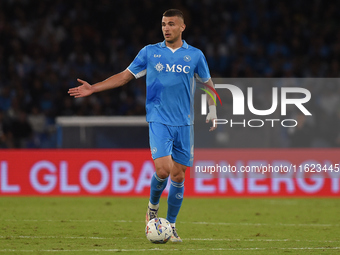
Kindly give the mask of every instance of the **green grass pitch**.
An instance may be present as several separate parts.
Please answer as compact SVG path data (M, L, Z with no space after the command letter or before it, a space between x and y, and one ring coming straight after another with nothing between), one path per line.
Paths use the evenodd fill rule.
M152 244L146 238L144 232L145 225L144 220L148 198L86 197L0 197L0 254L104 254L118 253L123 254L264 254L340 254L340 200L323 198L297 198L293 199L283 198L185 198L182 208L177 220L177 228L183 243ZM162 197L159 217L166 217L166 200Z

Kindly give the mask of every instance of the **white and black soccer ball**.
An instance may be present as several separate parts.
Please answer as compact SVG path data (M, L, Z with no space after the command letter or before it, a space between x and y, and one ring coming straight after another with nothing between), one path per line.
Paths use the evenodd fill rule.
M155 218L151 220L150 220L146 226L145 231L146 236L149 241L153 243L160 244L166 243L168 242L172 235L172 228L169 221L163 218Z

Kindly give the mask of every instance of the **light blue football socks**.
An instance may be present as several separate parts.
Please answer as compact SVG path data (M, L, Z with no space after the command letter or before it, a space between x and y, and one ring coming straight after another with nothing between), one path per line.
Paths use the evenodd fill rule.
M167 220L171 223L175 223L178 214L183 200L184 186L184 181L180 183L171 180L171 183L168 196L168 203Z
M178 214L183 200L184 186L184 181L180 183L171 180L171 183L168 196L168 201L167 199L168 204L167 219L170 223L175 223ZM167 185L168 178L162 179L158 177L155 172L151 180L149 208L158 210L159 203L161 195Z
M158 177L156 173L155 172L151 180L150 193L150 203L153 205L158 205L159 203L160 198L163 191L167 185L167 182L168 178L162 179Z

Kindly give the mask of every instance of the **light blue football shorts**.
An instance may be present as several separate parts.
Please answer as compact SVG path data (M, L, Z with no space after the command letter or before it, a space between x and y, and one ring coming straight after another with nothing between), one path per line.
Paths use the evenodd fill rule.
M181 126L171 126L156 122L149 122L149 137L150 147L153 160L154 159L166 156L171 155L174 161L183 165L188 166L192 166L194 153L194 142L193 144L194 132L193 125Z

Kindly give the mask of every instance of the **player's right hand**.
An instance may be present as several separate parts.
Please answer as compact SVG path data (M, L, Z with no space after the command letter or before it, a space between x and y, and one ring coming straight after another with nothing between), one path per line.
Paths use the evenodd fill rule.
M78 82L82 84L82 85L79 86L74 88L69 89L68 93L69 93L70 96L74 96L76 98L85 97L91 95L93 93L93 89L91 85L85 81L81 80L82 79L77 79Z

